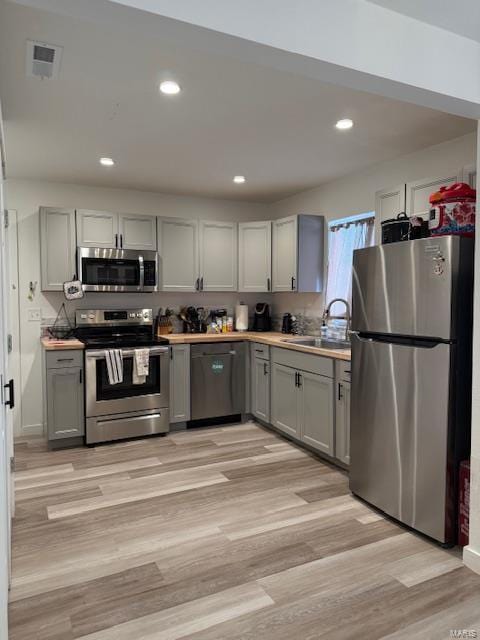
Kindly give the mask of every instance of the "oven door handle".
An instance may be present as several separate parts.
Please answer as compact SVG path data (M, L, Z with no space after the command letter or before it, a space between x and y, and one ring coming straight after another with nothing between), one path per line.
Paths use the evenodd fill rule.
M142 255L138 255L139 267L139 279L140 277L139 284L139 289L142 291L144 288L144 278L145 274L144 267L144 259Z
M149 356L161 355L167 355L169 351L169 346L163 346L161 347L154 347L148 348ZM105 350L86 350L86 358L100 359L105 357ZM122 357L130 357L134 356L135 349L121 349Z

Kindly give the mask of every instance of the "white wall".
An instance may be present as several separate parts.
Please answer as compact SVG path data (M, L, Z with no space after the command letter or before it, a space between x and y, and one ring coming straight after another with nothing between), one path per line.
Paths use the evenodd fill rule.
M22 180L7 180L7 205L18 212L18 236L21 368L22 374L21 386L22 396L21 421L23 433L37 433L41 431L42 420L42 382L40 338L40 322L28 322L28 309L41 308L43 318L54 318L64 298L62 293L41 293L40 288L40 273L39 206L86 208L139 214L242 221L268 219L272 216L269 205L200 198L167 195L128 190L103 188ZM114 308L122 306L155 308L170 306L177 308L185 304L228 307L231 311L239 298L253 306L258 300L267 300L266 295L222 294L126 294L116 295L89 293L83 300L68 303L69 314L76 308ZM33 301L28 300L29 281L38 281L36 293Z
M281 217L299 213L322 214L330 220L375 210L375 192L401 183L433 177L460 170L462 166L476 163L476 133L473 133L367 168L359 172L277 202L273 206L274 217ZM323 295L286 293L274 298L274 313L281 313L293 309L298 312L310 315L322 314L324 308Z

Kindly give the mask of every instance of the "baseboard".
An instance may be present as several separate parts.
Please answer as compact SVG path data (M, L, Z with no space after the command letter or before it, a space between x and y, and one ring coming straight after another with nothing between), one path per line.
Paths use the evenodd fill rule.
M31 425L22 425L21 432L22 430L21 436L40 436L44 435L44 428L43 424L33 424Z
M179 422L175 423L171 423L169 427L169 431L171 432L175 432L184 431L187 429L187 423L185 422Z
M473 548L469 545L470 546L465 547L463 551L463 563L473 571L480 574L480 551Z

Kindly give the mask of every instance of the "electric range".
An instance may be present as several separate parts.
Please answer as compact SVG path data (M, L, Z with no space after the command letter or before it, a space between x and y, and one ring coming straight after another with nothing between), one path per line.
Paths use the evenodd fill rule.
M85 396L86 418L86 443L90 444L134 437L167 433L169 428L169 348L167 340L153 336L153 313L151 309L126 309L122 310L77 310L75 336L85 344ZM110 384L107 370L106 353L108 349L119 349L123 363L123 380L116 384ZM134 375L134 356L137 349L148 350L149 371L144 381L139 384Z

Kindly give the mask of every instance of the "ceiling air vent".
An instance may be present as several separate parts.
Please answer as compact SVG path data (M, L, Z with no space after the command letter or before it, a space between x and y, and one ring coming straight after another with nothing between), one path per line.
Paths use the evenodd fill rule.
M60 64L60 60L63 48L59 46L28 40L27 43L27 54L26 59L27 67L26 71L28 76L52 79L58 76Z

